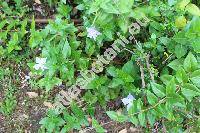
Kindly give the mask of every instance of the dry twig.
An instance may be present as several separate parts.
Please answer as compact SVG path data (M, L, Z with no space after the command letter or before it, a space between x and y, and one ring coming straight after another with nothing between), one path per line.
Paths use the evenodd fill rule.
M146 84L145 83L144 70L144 68L140 60L138 63L140 67L141 78L142 82L142 88L145 88Z
M149 61L150 55L148 53L146 57L145 56L147 68L150 74L150 77L153 82L155 82L154 77L154 75L151 69Z

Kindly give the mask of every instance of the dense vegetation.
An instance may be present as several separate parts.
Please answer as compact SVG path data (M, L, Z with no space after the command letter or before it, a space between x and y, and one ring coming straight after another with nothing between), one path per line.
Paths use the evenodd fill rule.
M200 132L200 8L200 1L184 0L73 0L37 0L33 1L17 0L0 1L0 76L1 80L0 97L0 113L7 117L11 115L17 106L18 98L14 95L22 87L26 86L31 91L39 90L43 96L43 100L48 100L48 110L46 116L40 120L41 127L37 132L50 132L63 133L73 131L85 131L107 132L104 127L105 123L100 123L97 119L98 115L95 115L96 107L100 106L113 121L121 123L128 123L144 132ZM70 87L74 86L80 93L75 93ZM110 103L118 103L113 107L108 106ZM86 73L90 70L93 70L93 74ZM85 84L83 89L81 84Z

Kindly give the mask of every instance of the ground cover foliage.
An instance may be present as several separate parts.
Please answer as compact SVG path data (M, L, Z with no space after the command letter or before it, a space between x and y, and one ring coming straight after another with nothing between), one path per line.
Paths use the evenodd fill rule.
M109 122L105 123L98 121L98 116L95 109L99 106L104 109L106 115L110 118L110 122L127 123L145 132L200 132L200 126L200 21L200 2L196 0L104 0L36 0L32 1L14 0L0 1L0 76L1 80L0 91L0 112L4 117L9 117L18 105L18 99L15 94L19 92L20 88L28 87L32 91L39 90L43 96L43 100L48 100L48 109L45 116L38 123L42 126L36 130L39 132L99 132L97 133L106 132L105 124L109 126ZM68 89L81 79L81 73L89 70L98 63L99 56L103 57L107 62L95 68L102 70L95 74L94 78L88 82L84 89L80 89L80 94L76 95ZM114 42L120 38L123 42L131 36L133 38L123 47L116 44L120 49L113 58L104 54L106 50L112 47ZM68 96L73 98L69 105L65 105L62 99L57 97L61 90L66 92ZM138 26L134 34L130 32L130 25L136 22ZM137 22L143 22L145 17L149 21L143 25ZM54 106L59 100L61 104ZM116 104L110 108L109 104Z

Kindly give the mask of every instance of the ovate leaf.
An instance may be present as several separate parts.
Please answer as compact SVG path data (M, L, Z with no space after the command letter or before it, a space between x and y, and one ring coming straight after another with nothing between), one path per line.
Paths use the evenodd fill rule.
M187 52L187 48L185 46L181 45L176 45L175 48L175 54L177 58L180 58L184 56Z
M166 86L168 84L173 77L172 75L165 75L167 74L161 76L161 80Z
M197 92L192 90L191 88L182 88L181 91L183 95L187 98L190 103L195 96L200 96L200 93ZM189 87L189 86L188 85L188 87Z
M182 0L182 1L178 3L178 8L182 10L184 10L187 4L189 4L190 0Z
M145 113L139 113L138 118L138 119L140 123L140 125L145 126L145 121L146 123L145 117Z
M71 48L69 44L67 39L65 39L65 41L63 45L62 54L63 54L63 58L66 58L70 56L71 54ZM63 42L62 41L62 43L63 43Z
M168 66L174 70L177 71L178 70L180 66L182 66L183 63L183 59L176 59L174 60L167 65Z
M110 3L112 2L106 2L108 3L105 2L101 2L103 3L99 6L107 13L119 14L120 13L117 9L113 4Z
M155 116L150 112L152 111L148 111L147 114L147 118L151 126L153 126L155 122Z
M98 122L98 121L93 118L92 121L92 127L95 127L93 128L97 131L95 132L102 133L106 132L105 128L104 130L103 128Z
M155 105L158 101L157 97L152 93L149 91L147 91L147 98L148 102L152 105Z
M181 28L185 27L187 21L185 17L183 16L181 16L177 18L176 17L175 24L177 28Z
M162 98L163 97L165 96L165 88L163 86L153 82L151 82L151 87L153 91L157 96Z
M186 7L186 11L187 11L191 14L196 16L200 16L200 9L194 4L188 4Z
M184 68L187 72L191 72L197 69L198 68L198 64L196 59L192 53L190 52L187 56L185 60L184 61Z
M167 96L171 94L175 94L176 86L174 78L172 78L169 82L166 87L166 94Z
M123 122L127 120L127 116L123 115L113 111L108 111L106 112L109 117L113 120L120 122Z
M176 73L176 79L177 79L179 83L187 83L188 81L188 77L185 71L181 66L178 71Z

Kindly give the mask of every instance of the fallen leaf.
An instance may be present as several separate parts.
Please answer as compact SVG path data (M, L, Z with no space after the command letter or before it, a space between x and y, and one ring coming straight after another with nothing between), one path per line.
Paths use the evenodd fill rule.
M127 129L122 129L124 130L119 131L119 133L127 133Z
M41 4L40 0L35 0L35 3L40 4Z
M133 127L130 127L130 131L133 132L138 132L138 129Z
M29 97L30 98L34 98L38 97L38 93L34 92L28 92L26 93Z
M45 100L43 104L45 104L43 105L49 108L53 108L53 105L49 102L45 102Z

